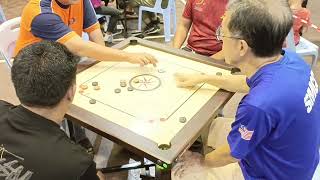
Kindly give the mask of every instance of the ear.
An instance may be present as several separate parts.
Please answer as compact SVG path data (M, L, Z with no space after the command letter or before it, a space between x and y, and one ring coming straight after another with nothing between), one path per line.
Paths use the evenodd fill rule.
M249 46L245 40L240 40L240 45L239 43L240 49L240 56L242 57L246 55L250 47Z
M74 82L68 90L66 94L67 100L70 100L68 101L72 102L75 95L76 89L76 85Z

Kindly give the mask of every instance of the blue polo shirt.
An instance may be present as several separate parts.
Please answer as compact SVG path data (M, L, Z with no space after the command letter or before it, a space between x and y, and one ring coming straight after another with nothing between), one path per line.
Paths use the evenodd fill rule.
M263 67L256 72L247 82L250 88L249 92L241 101L238 108L236 116L236 120L232 125L232 129L228 137L228 142L231 150L231 154L234 158L241 159L240 163L245 179L257 179L296 180L311 180L319 160L320 132L320 99L318 91L318 85L310 68L303 59L293 52L286 51L281 60Z

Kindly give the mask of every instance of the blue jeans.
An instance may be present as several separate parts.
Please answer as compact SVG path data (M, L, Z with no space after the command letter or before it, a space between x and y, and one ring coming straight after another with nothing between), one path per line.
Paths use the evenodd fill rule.
M97 8L95 8L95 12L100 15L110 15L110 19L108 25L107 32L109 32L113 33L115 30L116 24L117 26L117 21L119 20L121 13L121 11L117 9L111 7L105 6L101 6Z

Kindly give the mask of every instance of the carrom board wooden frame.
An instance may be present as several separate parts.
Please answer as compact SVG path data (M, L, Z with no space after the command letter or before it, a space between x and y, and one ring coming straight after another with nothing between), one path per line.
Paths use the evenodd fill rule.
M67 119L74 121L91 130L124 147L130 151L142 157L145 157L161 166L163 162L169 165L173 163L179 155L192 145L192 144L199 136L203 135L207 137L212 118L216 116L230 98L231 98L234 93L219 89L209 100L188 122L171 141L171 147L166 150L159 149L157 143L126 129L126 128L114 123L87 110L79 107L73 104L67 114ZM138 44L146 47L151 48L175 55L212 66L227 70L234 71L234 68L219 61L216 61L211 58L192 53L177 49L171 48L162 44L157 43L133 37L125 40L112 47L119 49L123 49L129 46ZM95 122L104 120L106 124L105 125L109 127L108 131L101 130ZM94 62L89 64L80 66L77 70L80 72L100 62Z

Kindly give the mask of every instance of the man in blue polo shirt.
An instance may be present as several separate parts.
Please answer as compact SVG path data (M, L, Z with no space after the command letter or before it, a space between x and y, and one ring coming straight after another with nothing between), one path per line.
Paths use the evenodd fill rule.
M320 100L317 83L309 65L295 53L282 50L282 45L292 26L292 15L286 1L282 0L275 1L271 0L236 0L229 3L221 28L217 34L218 39L223 40L223 50L226 63L239 67L244 75L226 75L221 77L206 75L177 75L178 86L188 86L203 82L212 84L228 90L248 92L239 104L235 119L231 126L231 130L227 138L227 143L218 147L213 152L206 155L204 162L207 168L206 179L215 176L209 171L238 161L245 179L288 179L307 180L312 178L319 161L320 133ZM181 170L180 178L187 179L186 171ZM196 177L195 173L192 178Z

